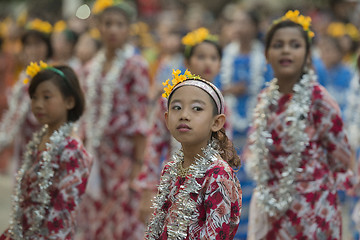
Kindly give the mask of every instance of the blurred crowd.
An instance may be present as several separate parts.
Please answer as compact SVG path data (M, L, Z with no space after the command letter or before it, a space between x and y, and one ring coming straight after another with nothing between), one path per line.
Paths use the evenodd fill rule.
M149 121L156 121L154 110L163 89L162 82L171 77L173 69L185 69L184 45L181 40L189 32L204 26L217 38L222 50L222 59L220 72L214 81L222 90L231 109L232 137L240 155L245 142L255 98L265 83L273 78L272 71L265 61L264 54L264 35L274 19L280 17L289 9L297 9L312 18L312 29L315 34L312 49L312 66L318 76L318 80L330 93L339 104L348 133L349 141L353 148L353 162L356 169L360 151L360 90L359 83L360 1L352 0L306 1L247 1L181 1L139 0L131 3L137 8L137 16L132 23L128 41L136 47L136 51L145 58L149 67L150 79L148 115ZM73 8L73 13L71 17L54 18L55 14L45 19L32 12L23 3L23 8L2 14L0 25L0 115L8 109L10 92L29 63L44 60L51 64L66 64L73 68L81 81L85 81L86 67L102 46L102 37L97 28L97 19L91 14L85 17L76 13L81 4ZM248 207L254 183L246 172L245 162L237 174L243 189L243 206L237 239L246 239ZM355 197L347 197L344 192L339 194L344 210L344 235L355 239L359 236L350 214L357 200ZM24 145L13 140L10 146L0 152L0 173L13 172L13 158L16 158L17 149ZM86 1L82 7L91 9L93 2ZM248 62L251 57L258 60L252 63Z

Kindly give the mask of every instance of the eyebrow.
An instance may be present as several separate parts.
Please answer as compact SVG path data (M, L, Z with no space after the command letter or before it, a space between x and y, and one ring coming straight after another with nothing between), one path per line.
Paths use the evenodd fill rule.
M192 100L191 103L199 103L203 105L207 105L205 104L207 103L199 99L194 99L196 100ZM181 103L181 100L177 99L175 99L171 101L170 105L174 104L175 103Z

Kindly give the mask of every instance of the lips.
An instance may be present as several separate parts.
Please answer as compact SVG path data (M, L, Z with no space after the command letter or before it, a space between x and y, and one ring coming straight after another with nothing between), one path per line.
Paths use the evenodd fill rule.
M177 128L177 130L179 130L181 132L186 132L191 130L191 129L188 125L184 124L180 124Z
M293 61L290 59L282 59L278 62L283 66L287 66L291 64L292 64Z

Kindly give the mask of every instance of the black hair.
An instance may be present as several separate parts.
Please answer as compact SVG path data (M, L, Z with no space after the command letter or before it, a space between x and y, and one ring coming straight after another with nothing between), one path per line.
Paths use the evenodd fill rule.
M295 27L299 29L301 33L301 34L304 39L306 43L306 53L305 58L306 58L310 51L311 45L311 41L308 36L308 32L305 31L301 25L289 20L284 20L286 21L280 21L279 23L272 25L269 31L267 32L265 40L265 51L267 52L269 48L273 37L276 31L282 28L291 27Z
M69 29L65 29L67 30L64 30L64 33L67 41L73 45L71 46L75 46L78 40L78 36L79 37L77 33L74 31Z
M105 8L99 15L100 20L104 17L102 16L109 14L110 12L114 12L122 14L126 19L128 24L132 23L134 19L136 14L136 10L131 6L128 4L124 2L122 3Z
M189 48L187 45L185 48L184 56L186 60L188 60L192 57L196 47L202 43L209 43L213 45L216 49L219 55L220 59L222 58L222 50L218 42L211 40L205 39L207 40L202 41L202 42L195 45Z
M33 77L30 83L28 91L31 98L33 96L38 86L43 82L48 81L52 81L59 89L61 93L64 98L73 97L75 102L74 107L68 111L67 121L71 122L75 122L80 118L84 111L85 107L85 100L83 92L80 86L79 81L74 71L70 67L66 66L56 66L54 68L60 71L64 74L65 78L61 75L55 71L49 68L42 70Z
M32 36L42 41L46 44L47 48L47 54L46 58L48 59L52 57L53 53L52 45L50 39L50 35L34 30L26 30L22 36L21 37L21 42L23 46L25 46L27 42L28 38L32 37Z

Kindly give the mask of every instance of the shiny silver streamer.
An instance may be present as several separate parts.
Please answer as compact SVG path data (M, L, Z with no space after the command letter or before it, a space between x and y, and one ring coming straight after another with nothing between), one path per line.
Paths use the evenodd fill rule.
M283 149L289 154L282 160L287 164L282 171L276 192L268 185L268 180L274 176L269 167L268 156L269 152L268 147L272 145L271 133L267 129L267 117L270 113L270 105L277 105L280 95L277 83L277 79L273 79L268 85L268 89L261 94L259 102L254 112L254 120L253 118L254 132L249 136L251 142L250 149L253 154L253 158L249 161L249 168L252 172L257 184L254 193L258 203L270 216L275 216L284 213L290 206L294 198L294 194L296 193L294 184L297 173L303 171L299 166L303 152L309 143L309 138L305 131L308 122L307 121L310 108L313 85L316 77L312 71L307 74L304 74L302 78L293 88L293 96L285 112L286 116L285 121L289 123L284 126L286 141L283 141Z
M54 175L54 170L52 166L52 160L63 150L64 146L65 138L71 134L73 127L73 123L66 123L51 135L50 142L46 144L47 149L43 153L42 157L39 163L40 168L37 173L37 180L31 183L32 188L37 185L40 190L41 191L31 194L31 200L40 204L31 208L31 219L29 219L30 226L26 236L23 236L23 230L21 220L23 216L23 212L21 207L23 200L22 196L24 195L21 188L21 183L25 173L27 172L33 163L35 155L42 138L46 133L48 129L46 124L41 130L34 134L32 141L30 141L26 147L26 151L23 164L19 170L16 177L16 184L14 194L12 197L13 207L12 205L13 211L9 229L12 239L19 240L27 239L42 233L41 227L47 210L48 210L51 198L47 189L52 185L52 179Z
M190 166L189 173L186 177L184 184L180 188L177 201L179 202L179 208L174 213L177 217L173 223L167 225L168 237L169 240L179 240L187 238L187 230L191 222L196 221L199 214L196 207L197 203L191 199L190 194L193 193L198 194L201 189L201 185L197 183L196 178L203 178L208 168L219 156L218 145L216 140L212 140L203 151L204 157L199 155L195 160L195 163ZM158 239L164 229L164 222L167 214L161 209L168 197L170 192L170 187L176 180L178 176L178 164L183 161L183 153L181 149L180 151L173 155L173 161L168 163L169 167L169 171L161 177L157 195L153 202L154 213L148 227L146 237L145 239Z

